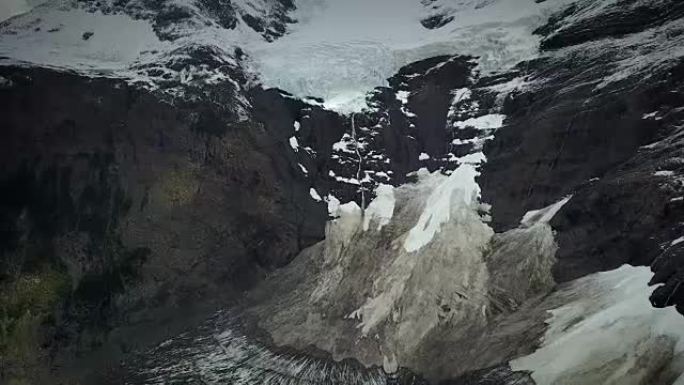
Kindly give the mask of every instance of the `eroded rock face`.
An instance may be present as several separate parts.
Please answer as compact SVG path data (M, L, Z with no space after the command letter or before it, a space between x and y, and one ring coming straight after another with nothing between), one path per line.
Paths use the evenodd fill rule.
M541 45L542 49L556 49L575 45L610 37L619 38L651 28L657 27L684 16L684 7L681 2L674 0L619 0L606 3L600 3L589 1L578 1L550 19L548 24L540 28L536 32L544 37Z
M286 264L302 249L322 239L327 212L324 203L314 201L309 194L311 182L298 171L296 155L287 143L299 106L285 106L278 113L278 122L289 121L289 125L277 125L272 112L256 110L251 122L236 122L230 109L204 102L168 104L151 94L110 79L92 79L47 70L4 68L1 75L13 84L0 92L3 107L2 178L3 279L52 271L67 281L54 306L60 309L36 349L59 358L107 344L127 351L164 335L152 330L170 316L178 325L234 297L269 270ZM115 363L118 348L104 356L104 362ZM327 125L312 113L310 125ZM188 312L188 316L177 316L181 308ZM48 359L37 366L48 369ZM282 97L271 98L276 104Z
M155 31L162 40L174 40L186 34L185 30L202 24L220 27L229 30L235 29L241 21L254 31L262 35L266 40L271 41L284 35L286 31L286 24L295 22L287 14L295 8L292 0L259 0L246 3L228 0L198 0L185 2L159 1L152 2L136 0L108 1L77 0L87 9L107 13L125 13L136 19L147 19L152 20Z
M552 223L558 231L559 250L554 275L559 281L571 280L593 272L613 269L623 264L650 265L657 259L661 261L652 266L656 272L663 267L661 254L678 253L669 246L680 229L681 204L680 158L681 146L681 60L670 47L682 32L682 23L676 11L666 18L659 17L656 24L638 10L647 7L656 13L669 11L672 5L666 1L619 2L608 6L579 2L553 18L541 31L549 36L547 43L557 37L565 49L547 52L546 57L520 66L525 69L528 79L538 79L542 85L513 95L506 101L507 124L486 147L487 160L481 180L484 200L493 204L493 224L496 229L514 228L525 211L544 206L569 194L574 194L573 198ZM672 284L666 289L659 289L654 298L655 303L672 305L676 296ZM605 26L619 20L629 20L629 28L615 32ZM676 281L670 269L657 276ZM549 43L542 46L550 50L559 46ZM664 291L671 294L668 301L662 298ZM641 63L650 62L647 73ZM664 55L660 61L650 55ZM619 39L603 39L607 34Z

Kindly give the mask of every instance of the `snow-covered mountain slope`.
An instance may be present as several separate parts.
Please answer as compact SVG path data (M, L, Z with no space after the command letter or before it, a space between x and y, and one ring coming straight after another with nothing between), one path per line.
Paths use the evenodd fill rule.
M43 0L30 1L24 0L6 0L0 4L0 22L4 21L9 18L30 11L34 7L39 4L43 2Z
M406 64L423 59L444 54L476 55L482 72L503 71L523 60L535 57L539 40L532 35L534 29L543 24L546 15L564 5L564 1L542 3L502 1L484 1L454 2L454 9L450 9L451 23L438 30L428 30L420 22L431 9L418 0L380 1L301 1L293 17L300 22L292 28L291 33L271 44L255 48L251 53L255 60L255 66L261 75L265 85L282 88L300 97L311 95L324 98L328 107L345 112L356 111L365 107L365 94L377 86L386 85L386 80Z
M234 51L238 47L251 57L250 68L265 86L281 88L301 98L308 96L322 97L329 108L347 112L364 108L366 93L381 85L401 67L411 62L439 55L455 53L478 56L481 71L488 72L506 69L521 61L536 56L538 41L532 34L552 10L557 10L565 2L542 3L526 2L522 5L508 1L470 2L449 8L451 23L438 30L426 29L419 20L431 11L417 0L403 0L389 4L381 1L300 1L296 5L288 1L230 2L215 0L145 2L141 1L115 2L60 1L54 0L4 24L0 36L0 54L6 62L23 62L121 77L146 84L152 88L159 87L158 83L171 78L183 80L173 67L165 64L169 56L194 55L186 47L202 46L220 52L221 65L237 66L240 58ZM190 68L191 76L198 76L208 81L231 78L215 68L203 69ZM154 73L145 70L153 66L157 69Z
M150 90L160 90L174 97L184 97L189 88L208 87L224 82L234 89L234 97L242 98L249 76L241 63L245 55L240 47L252 45L259 41L270 41L285 33L285 25L293 21L286 15L295 6L289 1L266 1L234 2L217 0L100 2L52 0L35 8L30 12L8 20L0 26L0 56L5 65L34 65L73 71L89 76L102 76L118 78ZM242 99L242 109L247 107Z

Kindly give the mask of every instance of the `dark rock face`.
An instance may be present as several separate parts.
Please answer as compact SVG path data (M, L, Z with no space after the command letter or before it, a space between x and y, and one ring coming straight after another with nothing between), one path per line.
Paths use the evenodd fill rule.
M454 97L452 90L473 85L477 75L474 71L476 64L470 56L440 56L412 63L401 68L396 75L389 79L389 87L378 87L368 96L368 104L373 108L369 111L354 114L354 131L350 117L341 140L334 146L330 166L333 195L343 202L356 201L361 205L363 200L368 203L376 186L381 183L398 186L408 181L407 175L423 166L431 170L452 170L459 165L450 155L454 150L450 143L452 139L474 134L463 130L456 130L449 126L449 114ZM457 115L465 119L482 113L478 111L470 111ZM419 159L422 153L428 154L429 159Z
M244 8L228 0L196 0L186 4L164 0L158 1L134 0L107 0L103 1L79 0L80 4L93 11L101 11L105 13L125 13L135 18L152 20L154 29L161 40L174 40L186 34L186 28L195 24L201 24L212 25L231 30L236 28L240 18L251 28L270 42L286 34L286 25L295 22L287 14L296 8L291 0L275 0L265 1L262 8L258 6Z
M421 24L428 29L438 29L446 25L455 19L453 16L439 15L435 15L421 20Z
M529 373L519 372L513 372L508 365L503 365L497 367L485 369L465 374L457 379L440 382L440 385L535 385L534 380L530 377Z
M416 116L412 121L415 127L412 133L416 138L424 152L434 158L443 158L449 151L449 144L452 132L447 129L447 115L453 99L452 91L473 84L470 78L476 64L472 61L472 57L439 57L414 63L402 68L389 82L399 91L410 92L407 106L409 111Z
M95 79L37 69L4 68L1 75L12 82L0 91L3 119L0 159L0 221L2 228L2 282L5 292L23 277L37 276L37 282L55 283L39 289L55 299L45 306L45 319L38 319L40 335L27 349L35 349L45 362L5 362L2 376L8 379L32 366L48 370L47 362L56 362L94 349L105 352L100 362L114 363L119 354L162 337L170 331L157 326L172 319L176 325L230 299L249 286L265 272L289 262L301 249L321 240L327 215L324 203L313 201L308 192L312 183L299 173L296 156L287 143L298 107L281 101L282 112L257 108L250 122L236 122L230 108L200 101L168 104L158 97L115 80ZM327 126L330 115L319 111L310 114L312 127ZM20 306L25 297L34 291L13 291ZM5 313L16 332L23 321ZM268 102L264 96L255 96L255 105ZM76 372L95 368L83 363ZM16 335L18 344L29 343ZM189 316L178 316L184 309Z
M593 10L601 5L590 1L582 1L578 2L550 20L548 24L538 29L536 33L545 36L541 44L542 49L557 49L587 42L593 40L611 37L619 37L638 32L675 20L684 16L684 3L677 0L653 0L649 1L629 0L620 0L597 13ZM571 20L579 17L579 21Z
M494 206L494 227L499 230L515 227L526 211L543 207L552 203L555 199L572 193L577 186L595 177L600 177L635 154L639 147L650 142L657 129L657 122L641 120L644 114L652 111L654 99L648 90L617 96L613 94L593 95L593 83L567 90L568 83L563 78L555 88L551 83L543 89L517 95L507 101L503 112L508 116L507 126L497 133L494 140L485 147L489 158L482 180L485 200ZM548 69L548 63L542 63L541 68ZM578 79L571 78L572 83Z
M652 300L657 307L681 304L680 282L683 277L678 267L682 252L670 243L680 235L682 209L681 158L682 90L681 61L653 69L647 74L637 71L616 81L605 82L616 61L625 60L624 52L635 47L595 40L641 31L653 26L653 19L663 23L681 16L679 2L656 1L648 3L652 13L643 13L630 2L622 2L606 14L565 26L564 21L592 9L588 3L578 3L556 16L541 32L549 34L544 48L567 46L564 56L551 54L544 58L518 66L527 79L540 81L542 86L512 95L506 100L504 110L508 117L506 125L485 148L488 159L480 179L484 201L492 204L493 224L498 231L515 227L525 212L547 206L568 195L574 196L552 221L560 247L554 272L557 281L567 281L598 271L613 269L623 264L651 265L656 274L652 283L666 283L654 293ZM679 23L655 32L673 36L682 31Z

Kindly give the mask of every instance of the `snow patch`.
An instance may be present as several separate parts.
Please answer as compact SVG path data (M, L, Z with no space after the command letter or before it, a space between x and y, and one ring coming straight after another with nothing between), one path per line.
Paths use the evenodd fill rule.
M472 93L470 89L468 88L460 88L462 89L457 89L453 91L452 92L453 97L452 104L456 104L462 101L464 101L470 99Z
M290 147L296 152L300 151L299 150L299 144L297 139L295 136L291 136L289 140Z
M14 61L26 62L77 70L128 71L132 65L150 61L156 58L155 52L172 50L173 46L169 43L160 41L149 22L144 20L136 20L126 15L120 14L106 15L100 12L90 12L80 9L61 10L43 6L16 18L9 24L0 28L0 56L5 56ZM92 36L86 40L82 37L85 32L91 32ZM40 30L36 29L40 23Z
M431 174L425 169L418 170L419 182L435 186L426 202L425 207L416 224L410 231L404 243L404 249L409 252L414 252L419 250L430 242L436 234L440 232L442 225L450 219L452 205L459 205L471 207L476 203L480 193L480 188L475 179L479 174L473 165L463 164L446 177L437 172Z
M454 123L454 127L461 128L472 127L483 130L486 129L496 129L501 128L506 117L506 115L500 114L490 114L475 118L471 118L464 121L459 121Z
M404 105L408 104L408 98L410 94L410 92L408 91L398 91L396 94L396 98Z
M339 213L341 202L334 196L330 194L325 199L328 205L328 212L330 216L335 217L339 215Z
M487 161L486 155L482 152L476 152L474 153L468 154L461 157L457 157L452 154L449 154L453 157L448 160L455 161L462 164L466 164L474 166L477 166Z
M553 218L562 208L566 204L572 199L572 195L567 196L559 201L548 206L544 208L537 210L530 211L526 213L520 223L524 227L530 227L536 224L541 223L549 223Z
M426 153L421 153L419 156L419 160L421 161L425 161L430 159L430 156Z
M391 221L394 211L396 203L393 186L385 184L380 184L376 189L376 197L369 205L366 209L364 215L363 230L367 232L370 227L371 222L377 223L377 227L376 230L379 231Z
M684 236L681 237L676 239L671 242L670 246L674 246L680 244L680 243L684 243Z
M0 2L0 22L15 16L28 12L33 8L45 2L47 0L4 0Z
M316 190L317 189L313 188L314 187L310 188L310 195L315 201L319 202L323 200Z
M570 297L570 301L551 311L552 317L542 345L536 352L511 362L511 368L515 371L531 371L536 384L547 384L582 385L587 384L633 384L646 383L652 374L672 363L672 354L684 354L684 319L674 308L658 309L650 306L648 284L652 274L648 267L633 267L627 265L613 271L595 274L572 282L569 286L562 289L560 295Z

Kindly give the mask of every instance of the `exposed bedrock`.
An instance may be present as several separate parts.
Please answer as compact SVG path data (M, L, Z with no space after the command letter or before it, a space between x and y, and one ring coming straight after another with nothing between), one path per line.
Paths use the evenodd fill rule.
M518 66L533 85L526 90L512 93L505 102L506 124L485 147L487 158L480 181L484 201L492 204L492 225L499 231L515 227L525 212L550 204L566 196L573 196L552 222L559 243L558 262L554 267L554 277L560 281L567 281L598 271L614 269L625 263L651 266L656 273L653 283L667 283L656 291L652 302L657 306L671 306L679 303L681 272L673 267L681 257L681 251L673 243L681 234L682 196L682 147L683 65L674 48L680 44L683 25L677 12L655 25L640 17L639 8L628 4L644 3L660 12L669 12L670 3L666 1L637 2L621 1L622 7L612 6L609 17L600 13L591 2L581 2L556 16L541 31L547 36L565 36L566 48L547 52L542 58ZM618 18L637 23L622 33L611 34L615 39L604 39L605 26Z
M0 154L0 218L2 225L2 261L3 295L13 299L4 306L9 335L3 342L4 375L49 368L48 362L94 350L105 356L84 356L76 372L96 364L115 365L120 354L155 341L232 299L273 268L287 264L300 250L321 240L327 215L325 205L310 198L311 181L301 176L297 156L287 142L301 106L291 105L277 93L260 93L252 96L256 106L268 105L277 112L257 107L251 122L238 122L230 109L207 101L168 103L149 93L133 89L121 81L86 77L38 69L2 68L2 74L12 85L0 90L3 121ZM340 136L335 131L337 115L311 110L303 128L326 149ZM34 290L42 304L31 319L19 318L25 306L30 306ZM44 282L35 288L29 282Z
M388 361L442 384L675 384L682 373L681 318L671 309L655 311L648 303L649 284L657 285L650 299L653 306L684 310L684 156L684 28L681 3L667 0L578 1L537 30L543 42L539 56L503 73L481 74L476 56L439 56L409 64L368 95L368 110L347 116L324 110L315 98L301 101L281 89L261 89L242 66L250 62L241 49L194 45L177 47L160 61L135 64L134 77L145 73L160 88L149 92L120 80L28 67L0 68L1 139L0 144L0 383L33 377L44 383L76 378L84 383L194 383L317 383L383 383L379 367ZM294 2L282 0L246 13L242 2L197 0L192 7L132 0L78 3L152 21L156 35L167 41L188 37L198 24L232 30L242 23L268 40L282 35ZM438 32L451 27L450 10L438 7L422 24Z

